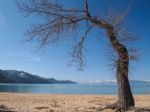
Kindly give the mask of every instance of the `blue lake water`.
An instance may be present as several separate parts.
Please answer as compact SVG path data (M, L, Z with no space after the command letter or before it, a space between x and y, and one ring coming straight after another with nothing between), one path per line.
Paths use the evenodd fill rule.
M98 84L0 84L0 92L6 92L29 93L33 93L50 94L117 94L117 87L116 83L102 83ZM141 82L139 83L131 83L132 91L135 94L150 94L150 83L145 83Z

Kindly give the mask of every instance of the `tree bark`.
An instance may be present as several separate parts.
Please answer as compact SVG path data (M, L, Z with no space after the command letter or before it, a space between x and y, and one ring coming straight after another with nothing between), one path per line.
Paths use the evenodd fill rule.
M117 81L118 85L118 101L117 108L120 110L125 110L123 111L130 109L128 108L134 107L134 99L131 91L130 84L128 78L128 74L129 60L129 56L127 48L122 44L118 41L115 35L112 27L111 27L107 30L107 34L111 43L112 46L115 50L118 55L117 67L116 76Z
M117 64L117 72L116 77L118 84L118 106L117 104L118 109L123 110L127 110L132 107L134 107L134 100L131 90L128 78L128 72L129 60L128 58L124 59L123 58L119 56L119 58ZM123 53L121 54L125 56L124 57L128 56L127 50L125 50L127 48L122 48L124 49Z

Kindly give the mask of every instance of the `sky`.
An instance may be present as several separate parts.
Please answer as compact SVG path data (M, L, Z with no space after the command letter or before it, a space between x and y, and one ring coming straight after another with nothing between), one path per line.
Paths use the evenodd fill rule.
M103 37L102 33L99 33L99 30L95 30L90 33L85 45L86 49L85 56L86 54L87 62L86 68L82 71L78 71L75 67L69 65L71 58L68 52L70 51L71 47L71 41L65 40L57 46L48 45L44 50L37 51L37 43L35 42L23 43L23 40L28 37L24 34L26 30L31 25L36 22L40 22L40 20L33 17L24 18L21 13L17 9L15 0L0 0L0 69L5 70L16 70L23 71L44 77L55 78L61 80L69 79L75 81L89 81L106 80L110 80L115 79L115 72L111 70L110 64L107 55L107 48L102 40L98 41L95 37ZM136 48L140 49L141 55L137 61L130 63L130 70L129 75L130 79L139 80L150 80L150 36L150 6L149 8L150 0L89 0L89 4L90 12L94 15L98 14L103 15L105 10L106 10L110 4L112 8L121 7L126 7L131 2L132 6L129 14L126 20L126 26L128 26L130 32L141 35L139 40L133 44ZM82 8L83 4L83 0L57 0L61 3L66 7L73 7ZM86 29L83 27L80 31L80 33Z

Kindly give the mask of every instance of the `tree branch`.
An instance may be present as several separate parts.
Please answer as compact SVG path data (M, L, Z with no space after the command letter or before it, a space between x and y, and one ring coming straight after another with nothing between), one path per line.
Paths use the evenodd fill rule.
M45 22L32 27L27 32L27 34L30 38L28 40L36 39L42 47L47 45L50 43L58 43L64 37L72 37L72 36L77 29L82 24L79 24L83 21L89 22L92 26L104 29L109 36L113 36L112 41L114 37L117 41L113 41L113 44L118 44L118 42L120 42L132 40L129 33L123 33L119 28L118 30L117 26L113 24L117 22L110 23L112 22L106 20L108 20L112 18L107 19L94 16L91 15L89 9L88 0L85 0L84 5L85 3L84 10L76 9L66 9L61 5L56 2L51 2L47 0L30 0L30 2L29 3L23 2L19 2L17 3L18 7L19 10L28 16L28 15L35 14L39 16L44 18ZM82 66L84 62L84 55L82 58L83 52L82 50L84 41L88 33L92 27L88 27L84 35L81 39L79 43L75 46L73 52L74 50L73 56L75 61L73 62L78 62L79 65ZM119 21L126 16L129 8L127 8L127 10L120 16L116 17L116 21ZM132 56L130 58L134 59L136 58Z
M73 62L77 64L78 67L79 65L78 69L79 67L79 70L83 70L84 65L85 67L86 60L84 56L83 49L83 45L87 36L88 32L92 29L93 26L89 26L85 32L84 36L82 37L78 43L74 46L71 54L72 56L72 64Z
M89 1L85 0L85 16L90 18L91 16L91 14L89 12L88 2Z

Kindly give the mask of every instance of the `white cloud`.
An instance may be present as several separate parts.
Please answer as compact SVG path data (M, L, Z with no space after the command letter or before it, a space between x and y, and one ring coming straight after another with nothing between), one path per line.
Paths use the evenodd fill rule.
M0 13L0 26L2 26L6 23L6 19L4 15Z

